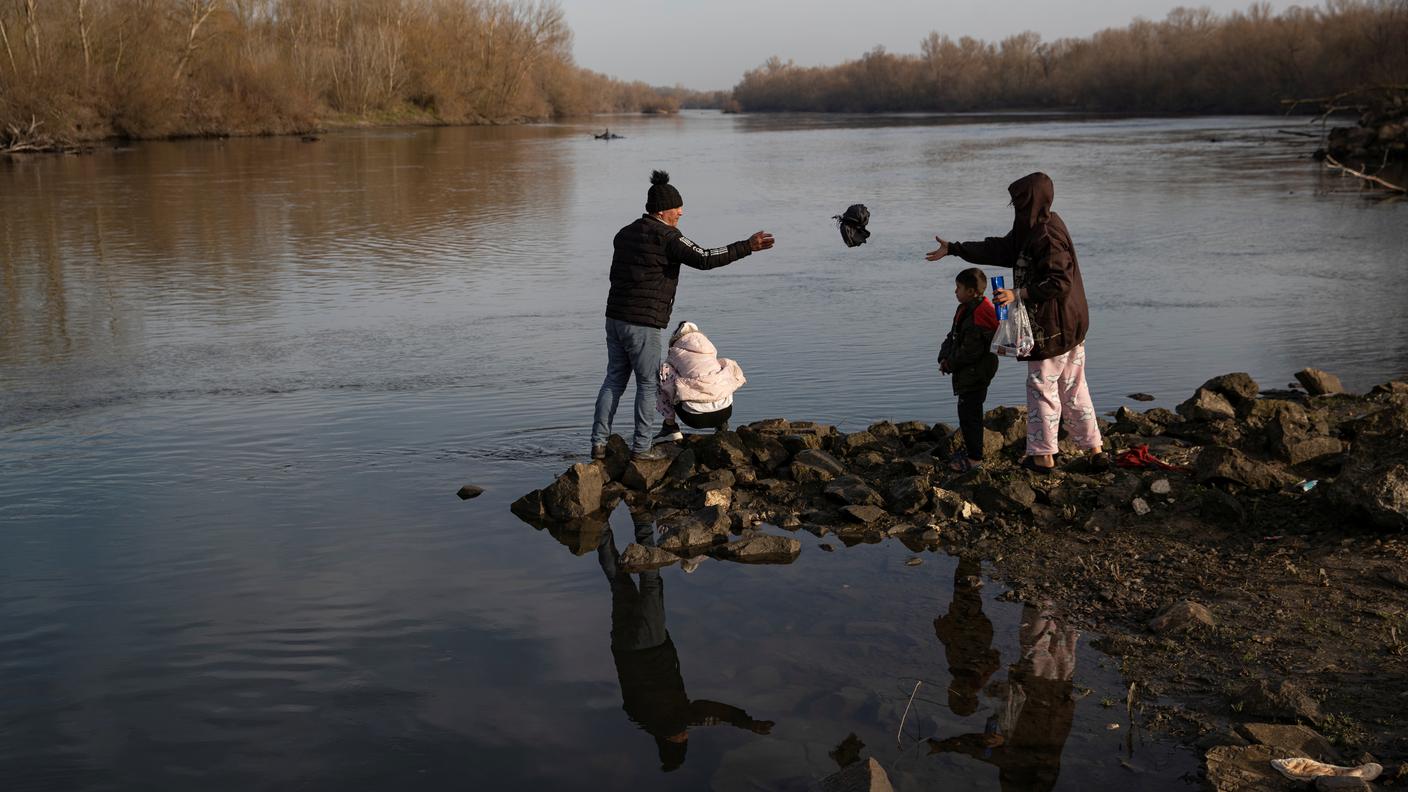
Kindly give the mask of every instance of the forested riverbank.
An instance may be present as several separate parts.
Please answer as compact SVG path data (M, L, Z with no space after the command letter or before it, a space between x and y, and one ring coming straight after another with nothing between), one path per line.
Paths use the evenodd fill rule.
M116 137L151 138L200 135L301 133L325 125L423 123L462 124L512 123L605 112L669 112L701 98L688 91L620 81L577 66L571 56L572 34L557 3L498 0L256 0L21 0L0 5L0 149L21 140L66 144Z
M921 41L919 54L892 53L878 47L853 60L834 66L805 67L776 58L746 73L734 89L734 101L745 111L880 112L941 112L1026 108L1055 108L1144 113L1281 113L1283 98L1331 96L1364 86L1408 83L1408 0L1332 0L1319 7L1292 6L1277 15L1267 3L1254 3L1246 11L1220 16L1207 9L1176 8L1161 22L1139 19L1124 27L1107 29L1088 37L1043 41L1038 32L1024 32L995 43L935 31Z

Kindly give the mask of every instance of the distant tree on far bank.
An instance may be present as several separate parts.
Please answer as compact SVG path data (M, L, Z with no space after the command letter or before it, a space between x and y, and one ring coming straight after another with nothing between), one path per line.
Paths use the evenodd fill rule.
M1293 6L1275 15L1267 3L1254 3L1247 11L1218 16L1208 9L1177 8L1159 23L1140 19L1123 28L1106 29L1088 38L1044 42L1031 31L993 43L930 32L916 54L893 54L879 47L850 62L828 67L802 67L774 58L745 74L733 96L746 111L931 112L1031 108L1061 108L1114 111L1196 113L1256 113L1281 111L1280 99L1331 95L1367 85L1408 85L1408 0L1329 0L1320 9Z
M80 141L116 136L155 137L233 133L277 133L310 130L322 120L353 122L503 123L601 112L674 111L693 94L677 89L660 91L642 83L626 83L577 67L571 59L571 34L559 5L549 0L92 0L3 0L0 4L0 140L28 128L54 139Z

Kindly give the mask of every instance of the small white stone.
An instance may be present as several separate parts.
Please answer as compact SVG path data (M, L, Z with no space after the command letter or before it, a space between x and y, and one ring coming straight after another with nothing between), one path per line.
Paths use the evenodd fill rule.
M1155 494L1160 495L1166 495L1170 493L1172 488L1170 482L1166 479L1159 479L1150 484L1150 491Z
M1135 513L1140 516L1144 516L1150 513L1151 508L1143 498L1135 498L1132 502L1132 507Z

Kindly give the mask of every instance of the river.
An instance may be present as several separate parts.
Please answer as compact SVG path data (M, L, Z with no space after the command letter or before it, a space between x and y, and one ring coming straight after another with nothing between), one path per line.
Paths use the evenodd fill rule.
M630 590L609 583L594 547L565 546L513 518L507 504L586 455L593 399L604 369L602 320L612 235L641 212L651 168L666 168L686 201L682 230L708 247L769 230L778 246L719 271L684 273L673 317L695 321L747 374L734 422L784 416L860 428L878 419L955 422L954 399L932 362L952 312L955 260L926 264L935 233L965 241L1009 227L1006 184L1033 169L1049 172L1080 257L1092 311L1088 370L1097 409L1110 412L1141 390L1172 407L1211 375L1247 370L1266 387L1283 387L1302 366L1327 368L1357 390L1408 371L1408 204L1367 200L1356 183L1322 172L1284 118L1111 119L1052 116L737 116L693 113L528 127L340 131L311 142L282 138L147 142L77 156L0 160L0 775L9 790L555 789L803 789L838 766L828 753L854 732L903 790L950 784L967 789L1186 788L1198 757L1128 722L1118 665L1080 636L1066 706L1018 686L1020 604L966 582L980 560L926 553L919 567L896 541L823 553L806 533L801 559L786 568L704 562L690 574L675 566ZM651 590L651 629L671 637L646 665L612 652L612 613ZM847 250L830 217L859 201L872 210L870 243ZM1004 365L988 403L1022 403L1020 369ZM959 749L995 729L1011 739L998 748ZM625 511L612 519L620 548L633 528ZM488 491L462 503L454 492L469 481ZM607 124L620 140L592 139Z

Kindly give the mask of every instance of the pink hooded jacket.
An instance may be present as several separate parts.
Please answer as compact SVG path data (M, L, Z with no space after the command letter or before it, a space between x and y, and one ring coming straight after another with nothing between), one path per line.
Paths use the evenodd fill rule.
M667 420L675 420L674 405L683 401L700 405L700 412L712 409L704 406L731 399L733 393L747 381L736 361L717 357L717 349L694 323L683 322L672 337L666 362L661 365L658 405L659 411Z

